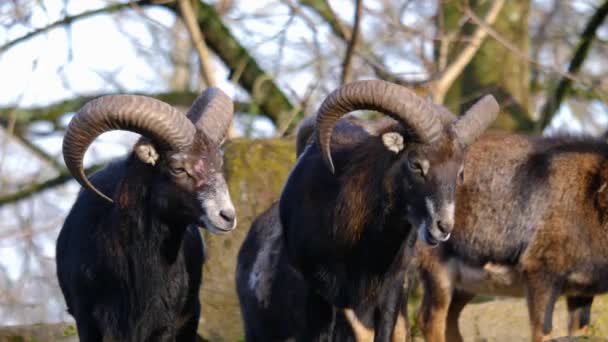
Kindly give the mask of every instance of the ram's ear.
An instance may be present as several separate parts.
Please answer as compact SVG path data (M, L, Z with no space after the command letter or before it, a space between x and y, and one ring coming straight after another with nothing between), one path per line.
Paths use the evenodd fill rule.
M143 162L151 165L155 165L159 158L159 155L156 148L150 140L143 137L138 140L133 149L138 158Z
M405 144L403 136L399 133L395 132L389 132L382 134L382 141L384 145L388 150L393 152L397 154L405 148Z

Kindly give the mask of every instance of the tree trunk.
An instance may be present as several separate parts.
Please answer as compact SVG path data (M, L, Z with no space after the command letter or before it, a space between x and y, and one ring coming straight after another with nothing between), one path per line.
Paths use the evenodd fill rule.
M203 284L200 291L202 310L199 334L209 341L242 341L244 337L240 309L235 286L235 277L237 254L253 220L277 199L290 169L295 161L295 144L293 140L277 139L237 139L230 142L225 148L225 159L224 169L230 192L235 205L238 217L238 227L228 235L215 235L204 233L207 249L207 260L203 270Z
M511 131L530 131L535 128L530 116L530 88L529 84L530 70L528 61L519 57L494 39L490 38L484 42L474 58L448 92L445 102L446 106L456 112L461 112L482 95L487 93L494 94L501 106L501 112L493 127ZM506 2L493 27L498 34L511 43L524 54L528 55L529 47L528 23L529 1L519 0L511 0ZM457 29L458 22L461 18L466 1L458 0L449 0L443 6L443 22L446 32L452 32ZM490 2L474 0L469 3L474 12L481 17L489 9ZM461 49L464 43L456 43L451 45L448 61ZM470 23L463 28L466 37L474 28Z

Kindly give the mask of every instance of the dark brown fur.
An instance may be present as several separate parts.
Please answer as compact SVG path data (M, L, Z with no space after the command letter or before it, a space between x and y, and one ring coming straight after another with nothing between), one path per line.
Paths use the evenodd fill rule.
M292 339L307 341L307 326L314 323L307 323L307 310L308 296L314 296L314 292L310 291L301 273L287 260L277 202L255 220L239 252L236 276L237 290L244 324L246 341L284 341ZM373 336L375 307L365 304L353 310L337 310L331 340L336 342L343 341L368 342ZM351 115L338 122L332 143L341 147L354 146L368 138L374 128ZM297 137L297 155L299 156L310 142L309 137L313 130L314 121L308 119L300 126ZM393 335L393 341L404 342L408 336L406 306L402 305ZM382 120L387 126L395 123L389 120ZM343 208L349 212L355 208L351 206ZM405 304L407 292L402 294Z
M113 195L116 200L113 204L86 190L82 190L67 217L58 237L56 249L57 276L69 312L75 319L80 341L93 342L110 340L129 341L171 341L190 342L198 340L197 333L200 311L199 291L204 259L204 245L198 227L205 224L209 230L210 216L215 213L208 212L205 202L227 196L227 188L221 172L221 154L217 145L199 133L188 151L161 151L155 165L144 163L136 152L131 153L127 158L113 163L91 176L92 183L104 193ZM151 143L142 138L135 148Z
M404 275L411 260L417 227L428 241L433 241L431 234L439 236L438 222L447 217L447 224L441 234L448 236L453 216L444 214L444 208L453 201L455 185L464 154L450 130L446 129L442 138L431 145L420 144L399 124L384 124L373 129L378 135L370 135L362 126L350 125L347 120L341 120L345 127L335 129L336 133L342 131L350 133L332 137L332 154L337 174L332 175L322 160L317 146L313 141L305 148L287 182L280 201L280 213L286 252L289 261L302 275L310 292L306 310L306 335L301 340L321 340L332 337L337 309L367 307L367 313L356 312L375 330L375 341L389 341L392 337L396 320L402 308ZM405 138L405 148L397 153L388 150L380 137L387 132L397 132ZM420 161L425 161L430 167L424 175L418 171ZM438 212L429 211L427 201L432 201Z
M436 249L430 249L420 246L420 274L426 292L419 314L419 321L427 341L461 341L457 320L462 308L478 293L493 295L526 295L529 310L533 341L541 341L544 335L551 332L554 302L559 295L567 294L570 317L569 327L571 333L588 325L592 296L608 291L608 144L602 141L582 138L532 138L518 135L493 134L484 136L470 147L466 155L463 184L457 188L455 227L449 240Z

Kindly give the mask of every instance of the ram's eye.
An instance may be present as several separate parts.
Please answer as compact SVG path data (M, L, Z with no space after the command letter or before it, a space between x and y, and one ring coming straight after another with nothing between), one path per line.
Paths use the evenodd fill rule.
M176 167L178 168L172 168L171 170L173 174L179 176L184 175L188 175L188 173L186 169L181 167Z
M416 160L408 160L407 165L409 170L412 172L423 174L423 169L421 163Z

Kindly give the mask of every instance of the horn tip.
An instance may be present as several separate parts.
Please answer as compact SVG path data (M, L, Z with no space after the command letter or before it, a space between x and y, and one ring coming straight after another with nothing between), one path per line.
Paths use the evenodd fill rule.
M500 107L497 101L493 95L489 94L485 95L482 99L483 103L487 106L488 110L495 114L499 113Z
M110 203L114 203L113 199L106 195L96 188L95 187L89 188L87 187L88 189L96 195L102 198Z
M330 154L327 154L325 158L325 163L329 170L332 175L335 175L335 169L332 158Z

